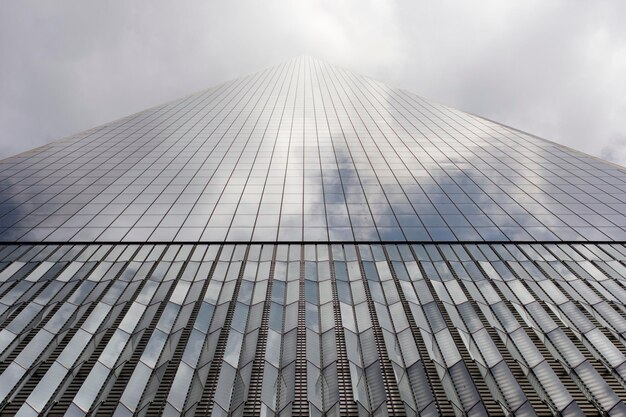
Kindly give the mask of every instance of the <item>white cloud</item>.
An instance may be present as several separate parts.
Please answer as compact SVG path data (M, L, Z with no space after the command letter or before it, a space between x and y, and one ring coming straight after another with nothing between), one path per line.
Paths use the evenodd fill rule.
M58 1L40 2L3 2L0 8L0 157L9 155L302 54L308 54L351 69L446 104L490 118L599 156L623 155L626 118L626 28L620 18L626 14L623 2L537 1L522 2L494 0L467 2L446 0L439 2L330 0L209 2L197 1L178 3L164 1L108 2Z

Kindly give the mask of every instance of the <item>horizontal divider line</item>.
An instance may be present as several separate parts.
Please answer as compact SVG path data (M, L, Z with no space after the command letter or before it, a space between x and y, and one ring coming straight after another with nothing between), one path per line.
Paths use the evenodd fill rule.
M217 244L233 245L250 244L262 244L266 245L273 244L279 245L290 244L299 244L303 245L310 244L352 244L356 245L365 244L428 244L433 245L454 244L458 245L473 244L502 244L509 245L532 244L626 244L626 240L612 241L580 241L574 240L548 241L375 241L370 240L366 241L12 241L0 242L0 246L5 245L76 245L113 244Z

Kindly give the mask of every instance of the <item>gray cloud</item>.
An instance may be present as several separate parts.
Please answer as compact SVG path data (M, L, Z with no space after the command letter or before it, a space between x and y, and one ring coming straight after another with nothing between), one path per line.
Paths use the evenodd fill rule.
M334 0L209 2L197 1L178 3L164 1L90 2L76 1L2 2L0 8L0 157L4 157L276 63L306 53L460 109L472 112L614 161L626 165L626 76L626 28L620 18L626 15L626 5L619 1L482 1L478 2L446 1L439 2Z

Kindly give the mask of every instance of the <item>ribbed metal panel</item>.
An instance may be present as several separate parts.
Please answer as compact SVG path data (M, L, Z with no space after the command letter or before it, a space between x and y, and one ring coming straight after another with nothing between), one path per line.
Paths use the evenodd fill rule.
M150 245L5 245L0 250L0 415L113 415L314 416L621 415L626 412L626 246L617 244L374 244L206 245L194 244Z

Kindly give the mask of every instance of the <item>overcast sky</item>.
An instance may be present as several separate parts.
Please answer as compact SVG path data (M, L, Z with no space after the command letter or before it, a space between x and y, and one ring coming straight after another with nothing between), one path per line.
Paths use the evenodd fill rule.
M539 0L515 1L373 1L361 0L295 1L259 0L239 1L6 1L0 0L0 159L16 153L278 63L304 53L432 99L626 165L626 1L606 1Z

